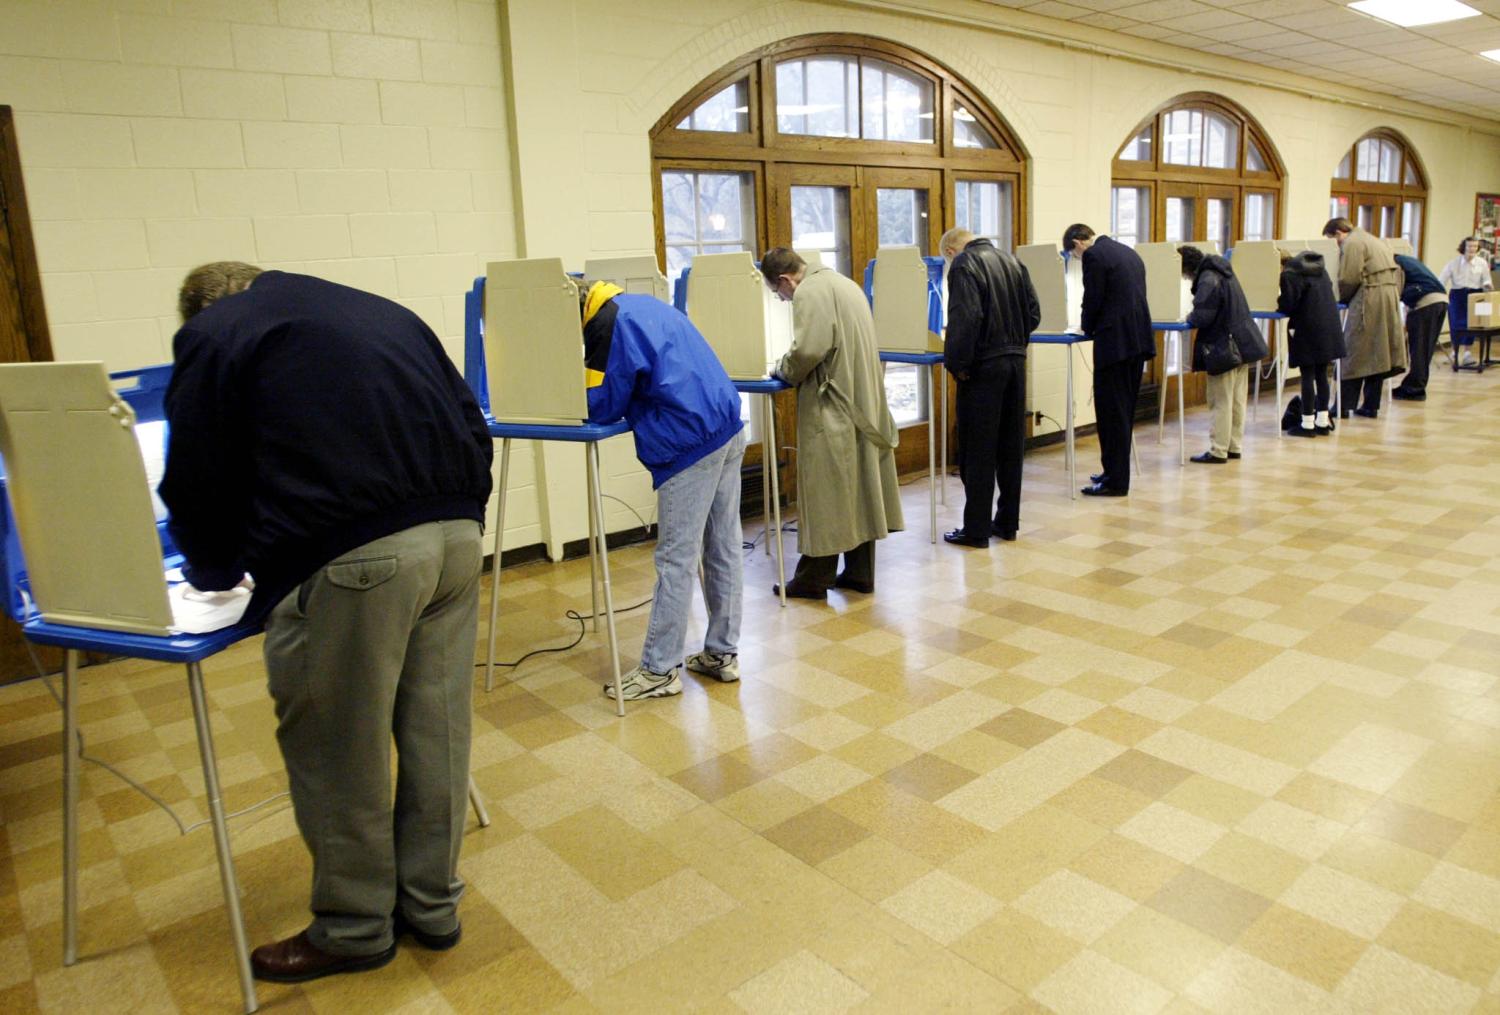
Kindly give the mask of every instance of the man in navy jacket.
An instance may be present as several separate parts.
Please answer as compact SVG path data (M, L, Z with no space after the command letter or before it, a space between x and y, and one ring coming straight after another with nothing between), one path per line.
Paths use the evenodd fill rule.
M1091 228L1081 223L1070 226L1063 236L1063 248L1070 256L1081 256L1084 286L1081 327L1093 344L1093 386L1097 432L1100 444L1102 470L1082 492L1090 496L1126 496L1130 485L1131 444L1135 410L1145 361L1155 356L1155 340L1147 301L1145 271L1141 258L1130 248L1105 236L1096 236Z
M685 659L687 669L727 683L739 678L737 647L741 618L743 582L742 533L739 516L742 461L745 447L739 395L709 345L686 316L652 296L628 295L611 283L597 282L581 293L590 421L603 424L624 417L631 423L638 459L650 470L658 498L658 539L654 557L657 579L641 663L621 679L625 700L681 694L680 672L694 580L701 562L708 619L704 650ZM614 684L606 684L605 694L614 697Z
M484 511L491 489L492 443L476 402L431 330L411 311L381 297L307 276L270 271L237 262L217 262L191 271L180 290L181 327L174 339L174 373L164 400L171 437L161 492L189 582L206 590L228 589L249 573L256 584L247 617L265 621L264 655L295 816L313 859L312 924L295 936L255 949L251 963L257 978L293 983L385 965L403 932L428 949L449 949L461 935L456 906L464 885L455 872L467 805L470 709ZM398 753L395 800L391 801L390 748L394 738Z
M1408 340L1409 367L1407 373L1391 393L1395 399L1425 401L1430 363L1434 354L1448 303L1447 293L1441 281L1428 267L1415 257L1397 254L1393 256L1404 277L1401 299L1408 310L1405 323Z

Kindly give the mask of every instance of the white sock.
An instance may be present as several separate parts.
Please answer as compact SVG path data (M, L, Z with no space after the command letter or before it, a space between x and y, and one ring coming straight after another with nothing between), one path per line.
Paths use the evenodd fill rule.
M1313 429L1315 425L1315 416L1305 414L1301 416L1302 421L1301 425L1302 429Z
M1315 425L1319 427L1327 427L1330 423L1329 411L1323 410L1316 412ZM1304 425L1306 425L1305 421L1307 417L1304 417Z

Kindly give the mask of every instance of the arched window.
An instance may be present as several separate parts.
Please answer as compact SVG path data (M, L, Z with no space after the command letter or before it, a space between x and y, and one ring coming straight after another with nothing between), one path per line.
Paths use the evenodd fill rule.
M912 244L932 255L945 228L960 224L1010 250L1024 239L1025 154L1003 121L957 76L929 58L893 42L838 33L788 39L747 55L704 81L673 106L651 131L658 254L673 285L694 254L744 249L757 253L780 244L819 252L823 262L862 282L864 267L881 245ZM903 425L926 419L925 391L914 366L887 370L887 388L893 413ZM925 433L903 437L903 452L920 441L925 462Z
M1279 156L1259 125L1235 104L1219 96L1201 93L1176 97L1142 122L1124 143L1114 158L1110 234L1124 242L1209 240L1217 243L1221 253L1240 239L1257 240L1278 238L1284 174Z
M1344 217L1377 236L1389 238L1400 236L1408 240L1420 258L1425 238L1425 218L1427 203L1427 177L1414 150L1402 136L1390 129L1378 129L1363 136L1344 154L1335 170L1331 184L1330 217Z

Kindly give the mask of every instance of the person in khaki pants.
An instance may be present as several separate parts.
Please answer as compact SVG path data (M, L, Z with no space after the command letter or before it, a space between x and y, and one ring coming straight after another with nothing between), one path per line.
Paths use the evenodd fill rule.
M414 314L389 300L310 277L219 261L193 270L182 286L173 376L164 401L170 432L166 472L160 488L188 581L206 591L233 587L248 572L255 584L246 618L265 621L264 655L297 824L312 856L311 924L295 935L254 949L251 968L259 979L291 983L382 966L393 958L402 934L431 950L453 947L460 939L458 858L467 800L470 714L484 512L491 488L492 443L478 405L430 329ZM394 799L389 778L392 741L398 754Z
M1210 450L1190 459L1199 464L1222 464L1241 457L1250 370L1269 353L1266 340L1250 314L1246 297L1228 261L1217 255L1207 255L1193 245L1179 248L1183 276L1192 280L1193 309L1185 322L1196 330L1192 369L1208 373L1206 396L1211 415Z

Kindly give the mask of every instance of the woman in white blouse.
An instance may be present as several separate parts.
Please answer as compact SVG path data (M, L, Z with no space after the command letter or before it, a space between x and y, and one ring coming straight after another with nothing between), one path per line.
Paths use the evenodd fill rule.
M1467 330L1467 312L1469 295L1474 292L1491 290L1493 286L1488 259L1480 253L1478 240L1470 236L1461 241L1457 248L1458 256L1445 265L1438 278L1449 291L1449 326L1454 352L1456 366L1476 365L1470 348L1474 340L1473 334Z

